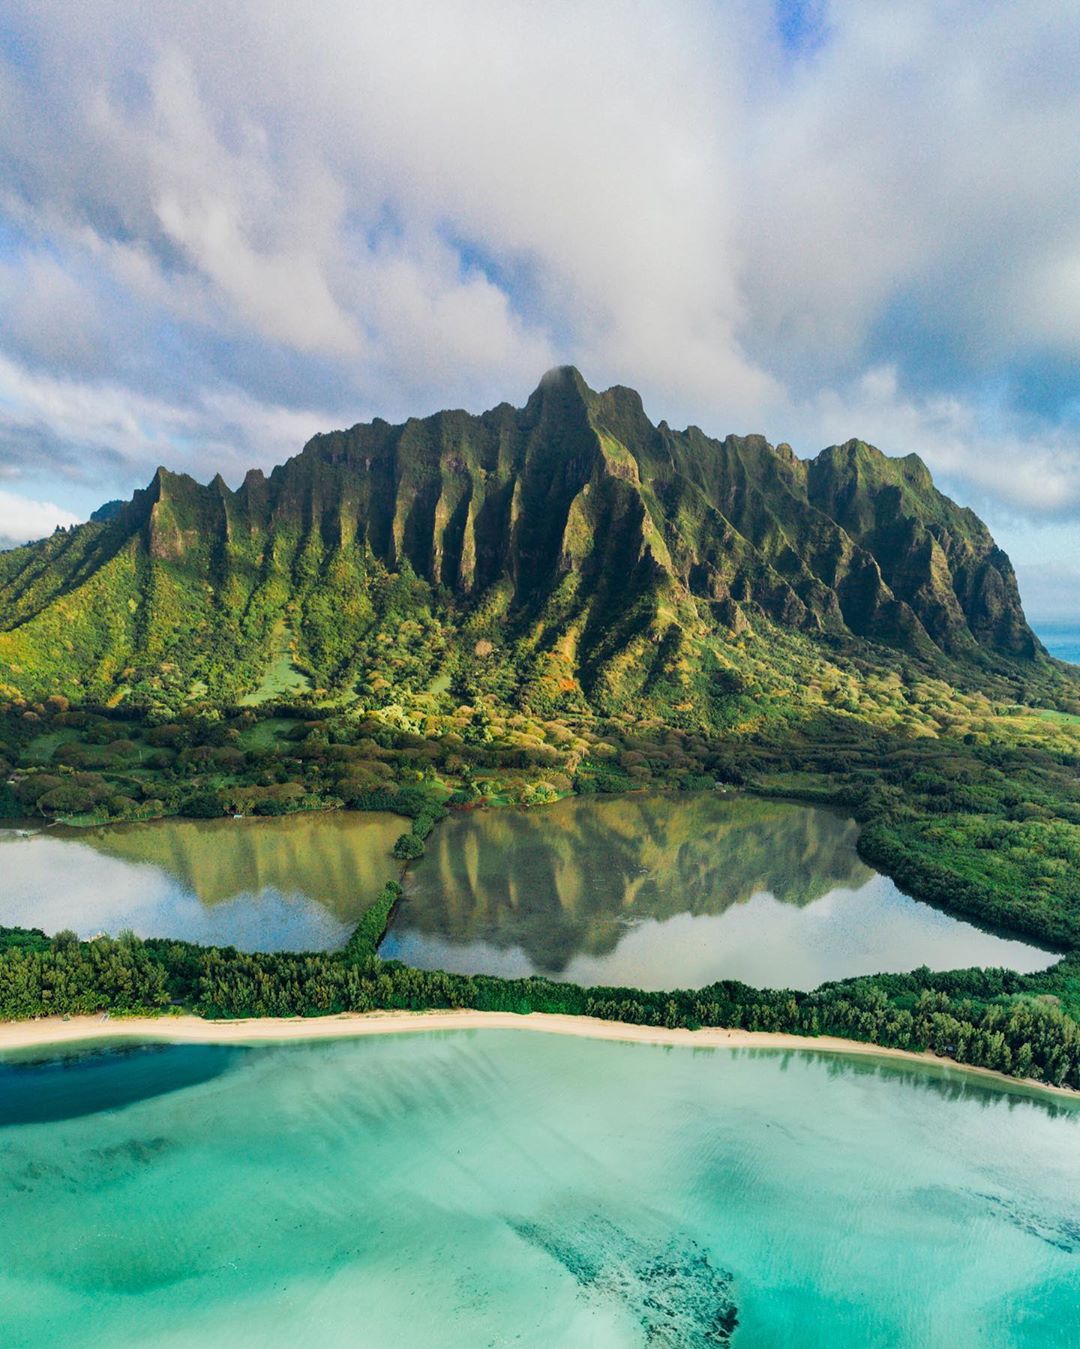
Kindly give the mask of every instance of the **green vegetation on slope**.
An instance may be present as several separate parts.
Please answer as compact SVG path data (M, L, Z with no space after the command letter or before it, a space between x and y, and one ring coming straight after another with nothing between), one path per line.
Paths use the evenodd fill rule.
M178 710L190 702L257 704L307 692L314 702L360 702L368 711L384 710L441 687L462 702L486 696L536 716L644 712L718 733L739 716L744 668L737 637L776 628L826 641L872 640L949 678L960 669L1052 697L1063 681L1024 621L1011 565L978 519L937 492L919 459L892 460L859 441L831 448L808 463L756 436L711 440L693 426L682 433L648 422L636 393L619 387L597 394L570 368L549 374L522 410L503 405L478 417L454 411L392 427L382 421L319 437L268 477L254 470L235 493L218 478L208 485L163 470L121 510L0 558L0 696L36 700L58 693L78 701Z

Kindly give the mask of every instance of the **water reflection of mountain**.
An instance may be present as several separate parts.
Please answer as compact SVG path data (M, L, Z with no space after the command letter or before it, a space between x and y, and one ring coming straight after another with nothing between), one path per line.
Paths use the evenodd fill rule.
M400 818L387 813L326 813L297 815L264 820L168 820L149 825L125 826L66 834L106 855L133 863L152 865L172 875L206 906L218 905L239 895L273 889L285 894L303 894L343 920L356 917L397 869L389 851L404 825Z
M681 914L716 915L764 890L781 902L804 907L836 888L857 889L874 874L856 855L857 824L831 812L791 803L706 794L572 799L532 812L501 810L451 816L429 840L427 856L415 867L394 926L399 933L412 929L456 943L485 941L501 948L521 947L539 970L558 974L575 954L602 955L614 950L627 923Z

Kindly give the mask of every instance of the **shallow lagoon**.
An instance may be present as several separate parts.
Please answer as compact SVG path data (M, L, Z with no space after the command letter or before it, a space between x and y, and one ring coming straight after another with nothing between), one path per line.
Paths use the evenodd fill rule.
M67 1067L0 1067L0 1117L23 1121L0 1126L0 1342L24 1346L392 1346L700 1346L721 1344L735 1315L734 1346L1073 1345L1080 1302L1080 1118L1075 1111L997 1090L959 1072L800 1053L673 1049L484 1030L260 1048L167 1047L70 1060ZM36 1122L17 1104L33 1095L40 1105Z
M810 988L828 979L885 970L1000 965L1028 972L1051 964L1057 957L1028 943L988 932L911 899L858 859L856 823L838 813L798 804L716 793L568 799L543 809L454 812L429 838L427 855L413 866L381 954L422 967L513 976L534 973L581 983L694 988L728 976L753 984ZM71 927L84 937L120 930L263 950L335 949L342 946L372 897L398 869L389 851L407 823L396 815L340 812L261 820L169 821L93 830L0 831L0 923L39 926L50 932Z

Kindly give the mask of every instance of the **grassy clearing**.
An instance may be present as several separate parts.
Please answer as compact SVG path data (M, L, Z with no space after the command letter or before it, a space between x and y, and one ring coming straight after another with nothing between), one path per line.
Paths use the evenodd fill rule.
M45 764L50 762L55 751L59 746L78 739L77 734L67 730L45 732L35 736L28 744L25 751L25 758L28 763L35 764Z
M277 749L283 739L300 724L298 719L279 717L270 717L253 722L239 733L239 742L244 749Z
M282 623L275 629L271 657L258 686L253 692L244 696L240 701L243 706L255 706L280 699L286 700L312 692L312 685L308 676L295 665L293 660L294 638L287 626Z

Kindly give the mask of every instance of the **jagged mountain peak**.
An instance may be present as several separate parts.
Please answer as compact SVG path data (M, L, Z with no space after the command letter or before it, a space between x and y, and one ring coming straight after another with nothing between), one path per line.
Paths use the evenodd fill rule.
M593 392L589 387L579 369L570 363L549 368L541 377L534 394L553 389L578 391L583 397L591 396Z
M830 639L872 641L926 660L966 661L973 667L1043 658L1024 619L1011 567L978 518L939 493L917 455L894 460L859 439L828 448L806 462L760 435L710 437L694 425L681 432L649 421L637 391L619 384L596 393L572 365L548 371L522 409L504 403L478 416L456 409L394 425L380 419L316 436L268 475L253 469L234 493L218 474L208 486L162 467L126 507L64 536L0 558L0 683L36 695L56 682L75 696L139 697L168 666L221 698L251 694L284 641L313 686L346 696L363 685L366 651L393 614L394 585L408 581L411 612L452 667L464 633L490 629L519 654L519 674L532 661L558 671L567 697L600 706L636 689L641 697L674 665L704 661L704 648L769 623Z

